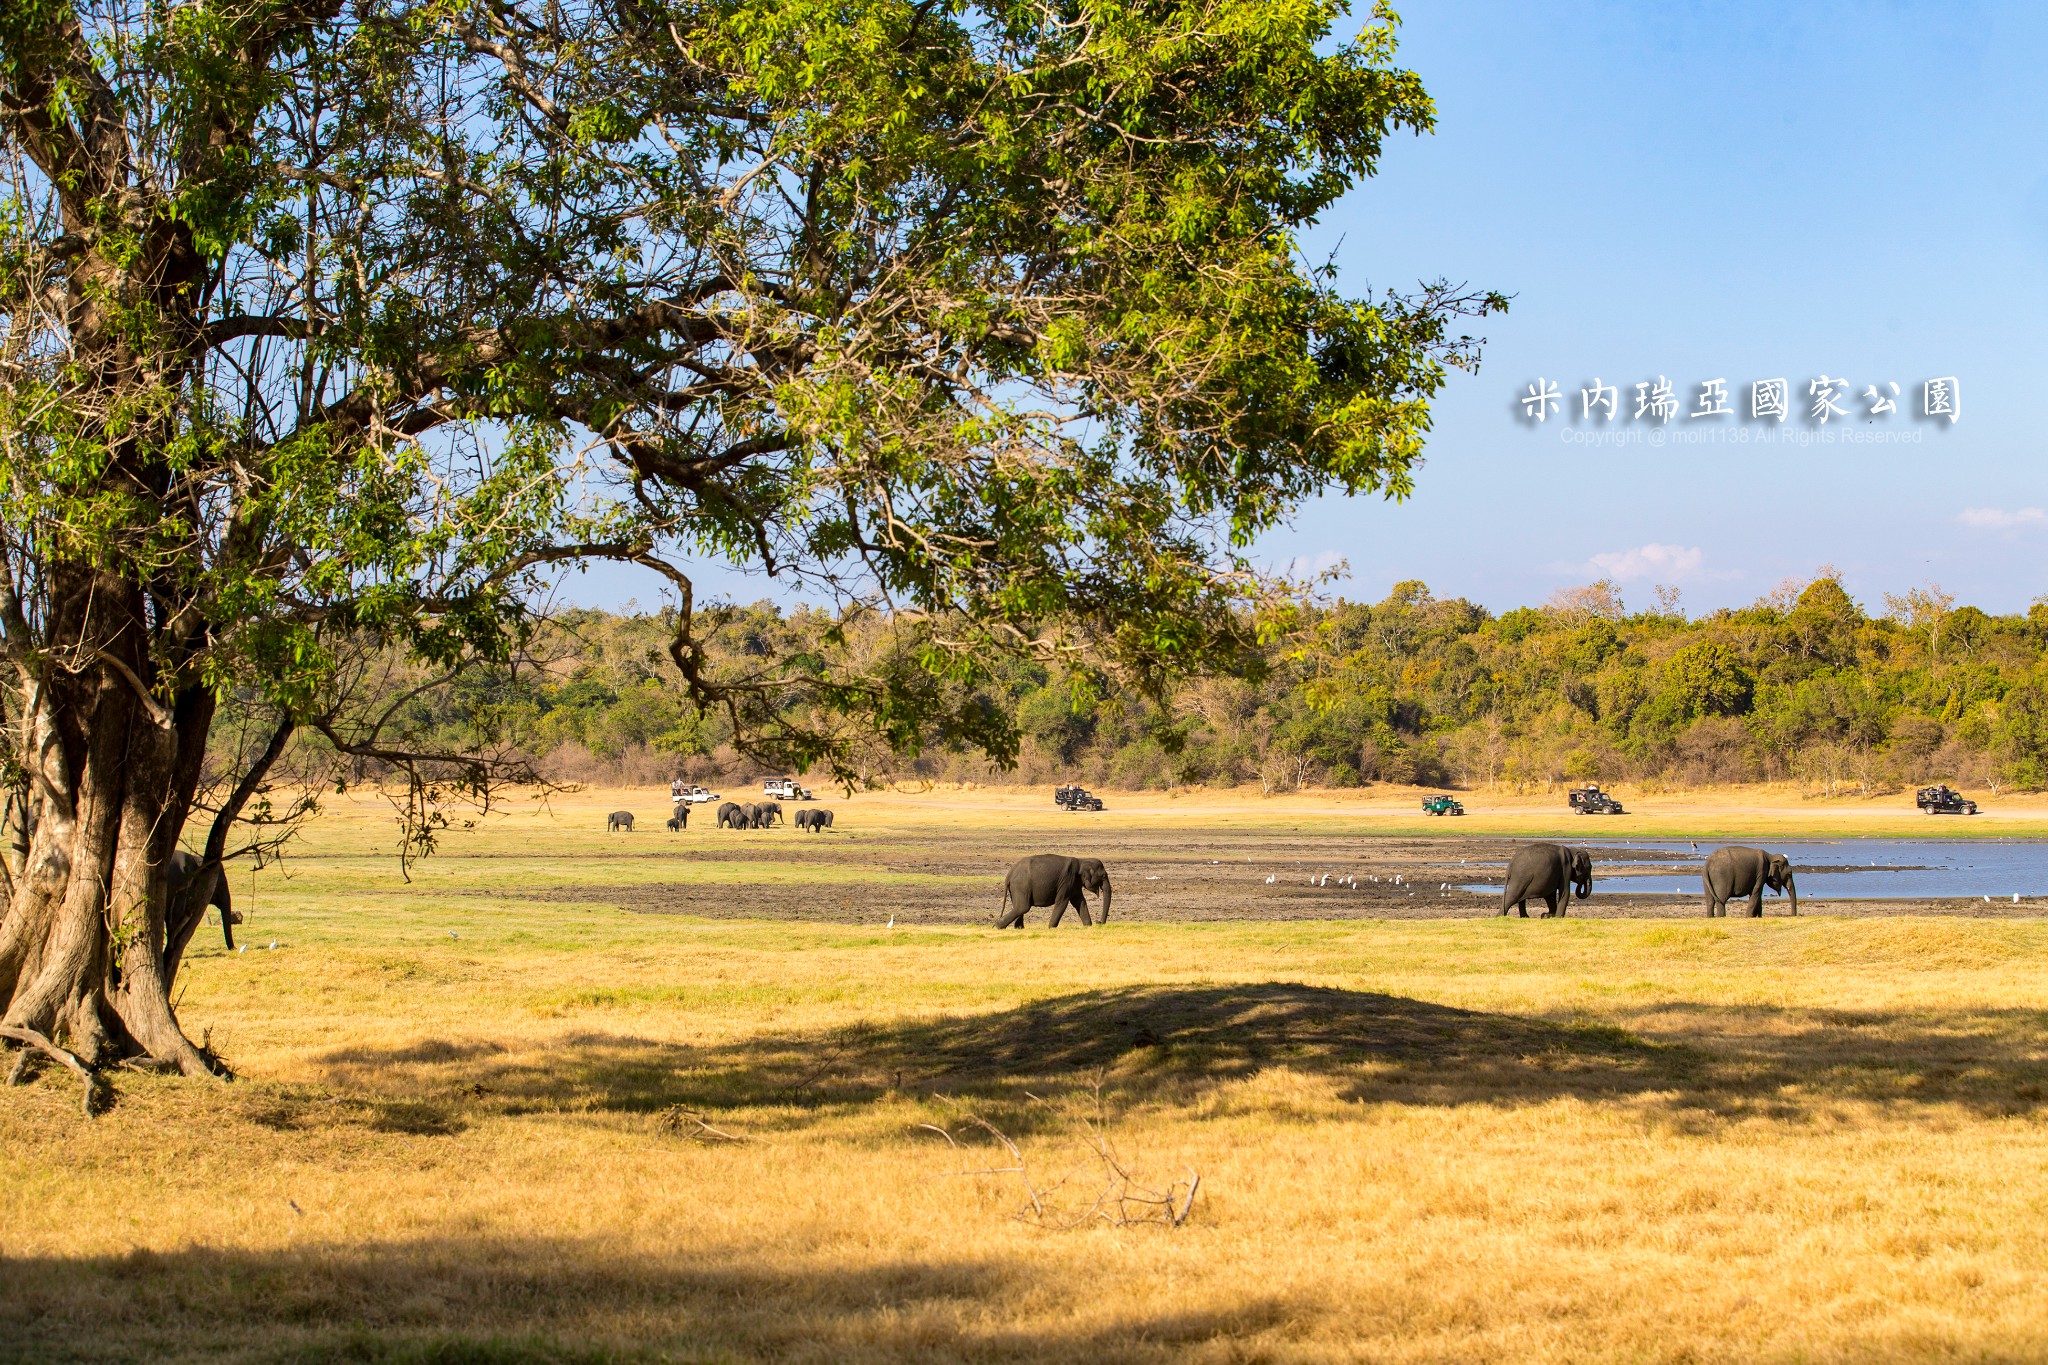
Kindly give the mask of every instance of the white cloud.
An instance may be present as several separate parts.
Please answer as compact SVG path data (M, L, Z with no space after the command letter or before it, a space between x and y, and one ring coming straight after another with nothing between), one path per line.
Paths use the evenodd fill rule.
M1960 513L1957 520L1966 526L1978 529L2005 530L2048 523L2048 511L2036 507L2009 510L1996 508L1969 508Z
M1331 571L1348 572L1349 566L1345 556L1341 552L1331 549L1327 549L1311 557L1304 555L1293 557L1285 567L1285 575L1290 578L1305 579L1318 578Z
M1695 547L1651 543L1624 550L1593 555L1591 565L1605 575L1621 581L1652 579L1669 582L1696 575L1705 560L1702 550Z

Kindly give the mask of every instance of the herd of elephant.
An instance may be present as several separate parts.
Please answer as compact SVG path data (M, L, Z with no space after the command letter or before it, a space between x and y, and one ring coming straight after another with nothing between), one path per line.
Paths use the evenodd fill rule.
M781 802L771 800L757 803L724 802L715 812L716 827L722 829L766 829L785 819ZM797 811L791 821L795 828L807 832L822 832L832 827L835 817L830 809L807 807ZM609 813L606 818L607 832L632 832L636 817L631 811L620 810ZM687 828L690 806L679 801L665 826L671 833Z
M1043 854L1020 859L1008 872L996 919L996 928L1022 927L1026 914L1043 906L1051 909L1050 925L1056 927L1070 908L1077 911L1084 926L1094 924L1085 893L1099 894L1101 921L1109 919L1112 896L1111 881L1102 860ZM1589 850L1535 842L1518 850L1508 864L1500 915L1516 910L1527 918L1529 900L1540 899L1545 905L1544 917L1565 915L1573 898L1588 899L1592 891L1592 858ZM1716 850L1704 863L1703 880L1709 917L1726 917L1729 902L1747 898L1749 916L1760 917L1765 889L1790 896L1791 914L1799 913L1794 873L1786 856L1752 848L1732 846Z
M1547 843L1534 843L1519 849L1510 861L1503 890L1500 916L1516 910L1526 918L1530 899L1542 899L1546 917L1565 914L1574 896L1584 900L1591 896L1592 864L1590 850ZM1798 898L1792 866L1786 856L1740 845L1717 849L1705 860L1702 875L1708 917L1726 917L1729 902L1747 898L1749 917L1761 917L1765 890L1789 895L1791 914L1798 914Z
M1071 908L1086 926L1094 924L1086 894L1099 895L1101 921L1108 922L1112 899L1111 881L1102 860L1041 853L1018 860L1007 873L995 927L1021 927L1031 909L1050 908L1050 925L1056 927ZM1499 914L1517 911L1526 919L1530 900L1542 900L1544 917L1566 915L1573 898L1588 899L1592 893L1592 858L1589 849L1535 842L1518 849L1508 864ZM1761 917L1765 890L1790 896L1791 914L1798 914L1798 897L1792 868L1786 856L1748 847L1729 846L1718 849L1706 859L1702 876L1708 916L1725 917L1729 903L1747 898L1749 916ZM716 824L719 829L767 829L785 818L780 801L724 803L716 809ZM795 812L792 822L798 830L821 832L832 827L833 813L825 808L806 807ZM607 815L607 832L633 830L635 816L622 809ZM678 802L666 826L673 832L686 828L690 807Z

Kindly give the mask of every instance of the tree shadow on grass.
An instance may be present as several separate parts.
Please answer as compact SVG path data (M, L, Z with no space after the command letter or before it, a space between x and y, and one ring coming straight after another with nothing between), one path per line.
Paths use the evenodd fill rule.
M998 1306L1029 1298L1043 1269L995 1260L878 1260L857 1265L766 1264L752 1248L719 1248L661 1257L567 1239L474 1238L305 1247L261 1253L205 1248L104 1257L0 1258L0 1362L239 1361L461 1362L465 1365L575 1365L644 1360L884 1361L906 1359L1165 1361L1209 1343L1255 1337L1303 1317L1297 1306L1267 1295L1169 1313L1060 1316L1057 1326L1008 1326Z
M1005 1114L1023 1130L1062 1120L1032 1098L1071 1092L1101 1075L1120 1104L1182 1106L1225 1086L1278 1067L1323 1079L1347 1102L1516 1107L1564 1098L1646 1104L1706 1123L1759 1114L1796 1119L1845 1102L1959 1106L1984 1114L2027 1113L2048 1106L2048 1065L2040 1013L2028 1011L1910 1014L1663 1005L1639 1007L1621 1016L1631 1027L1465 1010L1394 996L1285 983L1139 987L1072 993L989 1013L891 1021L809 1033L765 1034L719 1046L691 1047L605 1033L571 1036L540 1052L453 1051L444 1063L414 1060L423 1050L345 1049L322 1058L332 1083L352 1091L476 1102L505 1113L568 1109L647 1114L667 1109L756 1110L761 1124L790 1127L859 1111L893 1097L945 1095Z

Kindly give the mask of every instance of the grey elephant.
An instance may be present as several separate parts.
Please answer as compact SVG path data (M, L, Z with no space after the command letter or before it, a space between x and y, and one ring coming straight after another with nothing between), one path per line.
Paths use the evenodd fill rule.
M1786 856L1744 846L1727 846L1716 850L1706 860L1703 875L1708 917L1725 917L1729 900L1747 897L1750 917L1761 917L1763 892L1766 888L1790 896L1791 915L1798 915L1798 898L1792 869Z
M1052 910L1049 927L1057 927L1069 907L1077 911L1084 925L1093 925L1084 891L1100 894L1102 922L1108 923L1113 890L1105 866L1099 859L1042 854L1020 859L1008 872L996 928L1021 927L1030 909L1048 905Z
M607 832L614 832L622 829L628 832L632 831L634 824L634 815L628 811L620 810L609 813L607 817Z
M738 804L731 802L724 802L717 808L715 826L720 829L731 828L745 828L743 811Z
M685 803L677 803L673 809L672 815L666 823L669 832L679 832L687 827L689 812L689 806Z
M822 832L832 825L832 811L820 808L818 809L800 809L794 815L793 822L796 829L811 832Z
M171 854L167 868L170 909L167 918L167 959L178 957L203 918L205 909L209 905L219 910L225 945L230 952L235 948L232 927L243 919L232 907L226 869L217 863L203 871L200 856L178 849Z
M1509 862L1499 915L1506 916L1512 907L1528 918L1527 901L1539 896L1545 903L1544 917L1561 916L1567 913L1574 893L1582 900L1591 897L1591 854L1584 848L1574 849L1551 843L1533 843L1518 849Z
M771 800L757 804L756 808L759 814L760 826L764 828L771 826L777 821L783 819L783 809L780 802Z
M741 827L749 829L758 829L763 827L763 820L759 804L750 802L740 804L740 810L744 823Z

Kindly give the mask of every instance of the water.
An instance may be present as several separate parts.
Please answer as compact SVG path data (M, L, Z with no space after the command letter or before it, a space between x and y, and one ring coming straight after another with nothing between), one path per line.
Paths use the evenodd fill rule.
M1977 841L1856 839L1835 841L1759 841L1752 845L1791 859L1801 899L1927 899L1989 896L1996 900L2048 898L2048 841ZM1643 894L1701 895L1701 867L1720 841L1699 841L1696 853L1686 841L1634 841L1601 839L1570 841L1594 851L1596 888ZM1606 861L1609 875L1603 875L1602 850L1630 850L1655 856ZM1468 884L1465 889L1499 894L1501 883ZM1611 873L1618 865L1643 870L1625 877ZM1766 904L1784 898L1766 892Z

